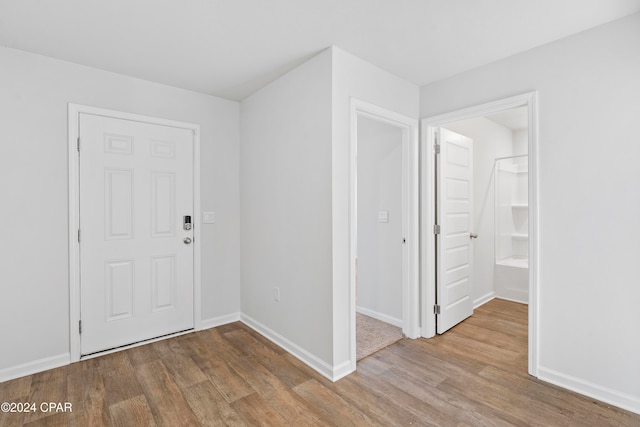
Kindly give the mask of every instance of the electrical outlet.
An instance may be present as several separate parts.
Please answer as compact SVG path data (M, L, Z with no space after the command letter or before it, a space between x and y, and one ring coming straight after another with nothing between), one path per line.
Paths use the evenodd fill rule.
M280 302L280 291L279 287L274 287L273 292L274 301L279 302Z

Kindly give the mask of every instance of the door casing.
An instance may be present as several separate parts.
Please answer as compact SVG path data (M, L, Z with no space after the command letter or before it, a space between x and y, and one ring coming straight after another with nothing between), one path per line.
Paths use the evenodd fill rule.
M357 192L356 188L357 176L357 117L365 117L399 127L403 133L403 190L405 194L403 198L403 230L406 240L403 250L403 269L402 300L403 333L410 338L420 337L419 314L419 189L418 120L403 115L367 102L352 98L350 109L350 238L350 301L349 305L350 315L350 370L354 371L356 367L356 267L357 245Z
M483 116L505 110L524 106L528 107L528 160L529 180L528 185L529 199L529 283L528 338L528 370L531 375L538 377L539 357L539 325L540 319L538 306L539 296L538 280L539 276L538 227L538 170L538 97L537 90L519 95L427 118L421 119L421 262L421 337L430 338L436 335L436 316L434 312L436 289L435 235L433 233L436 215L435 196L435 161L434 150L435 132L437 128L452 122Z
M81 302L80 295L80 251L78 238L80 207L80 196L79 187L80 183L78 142L79 134L79 115L83 113L113 118L174 127L191 130L193 134L193 184L194 216L193 222L194 278L194 330L201 330L201 235L198 221L200 210L200 125L160 118L82 105L68 103L68 172L69 194L69 316L70 358L72 363L80 360L81 356L79 323Z

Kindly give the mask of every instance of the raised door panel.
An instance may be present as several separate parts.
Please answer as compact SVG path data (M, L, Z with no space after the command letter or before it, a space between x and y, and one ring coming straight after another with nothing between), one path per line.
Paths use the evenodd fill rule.
M117 169L105 168L104 175L104 204L105 210L104 214L105 236L105 240L120 239L132 239L134 230L134 208L133 171L125 169Z
M118 260L116 261L107 261L105 264L105 288L106 302L105 309L107 322L128 318L133 316L134 302L134 284L135 280L133 260Z
M175 173L169 172L152 172L151 177L151 219L152 223L151 232L153 237L175 237L176 204L175 195Z

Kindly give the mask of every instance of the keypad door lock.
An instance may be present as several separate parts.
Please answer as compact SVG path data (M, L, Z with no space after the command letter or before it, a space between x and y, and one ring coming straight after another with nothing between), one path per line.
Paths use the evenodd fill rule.
M191 230L192 228L191 216L189 215L185 215L183 218L183 226L184 230Z

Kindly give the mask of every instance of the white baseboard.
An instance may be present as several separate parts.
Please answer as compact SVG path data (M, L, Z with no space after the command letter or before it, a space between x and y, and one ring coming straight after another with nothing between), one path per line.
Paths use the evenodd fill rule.
M259 322L244 314L240 314L240 320L247 325L291 354L330 380L335 381L343 376L348 374L345 367L341 365L334 369L331 365L312 354Z
M483 296L475 300L474 299L473 305L474 309L490 301L495 298L496 298L496 295L494 291L491 291Z
M201 320L199 330L202 330L216 327L242 320L239 312L231 314L207 319Z
M495 298L504 300L518 303L528 305L528 299L516 298L507 297L499 295L496 295Z
M398 319L379 312L374 311L357 305L356 310L357 312L381 321L392 325L398 327L402 328L403 324L402 319Z
M640 415L640 397L631 395L611 389L571 376L543 367L539 367L538 372L538 379L545 381L581 394L621 408L635 413Z
M351 365L351 361L348 360L333 368L333 377L329 379L335 382L344 377L356 371L355 370Z
M71 358L69 353L58 355L33 361L0 370L0 383L6 381L29 375L47 370L56 368L70 364Z

